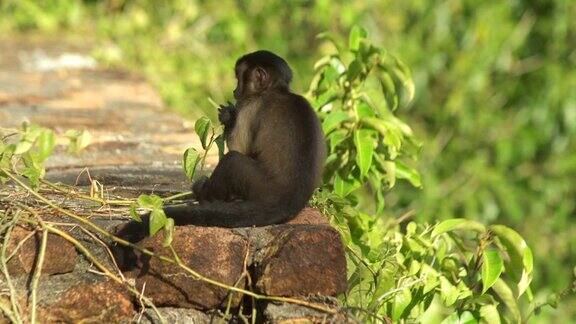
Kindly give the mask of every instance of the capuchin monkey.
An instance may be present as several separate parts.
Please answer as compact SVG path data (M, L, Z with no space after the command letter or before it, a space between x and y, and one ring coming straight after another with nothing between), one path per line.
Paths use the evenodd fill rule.
M289 86L292 79L292 71L285 60L271 52L261 50L242 56L236 63L235 70L237 86L233 93L237 103L220 106L219 119L224 126L224 134L229 152L222 157L209 178L202 178L194 183L193 192L199 204L164 206L167 216L174 219L176 226L189 224L203 226L236 227L262 226L286 222L303 209L320 183L325 161L325 143L319 120L307 100L299 95L292 93ZM148 227L148 218L144 217L142 226Z

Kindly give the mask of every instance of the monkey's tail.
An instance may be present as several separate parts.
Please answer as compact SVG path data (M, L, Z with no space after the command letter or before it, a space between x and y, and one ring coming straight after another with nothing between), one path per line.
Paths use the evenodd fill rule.
M194 205L183 205L165 206L164 210L167 216L173 219L176 225L194 225L203 226L236 227L263 226L281 223L287 221L297 214L304 206L300 208L296 207L291 207L285 204L265 203L261 202L241 201L229 202L215 201Z
M297 214L304 206L300 208L281 203L280 204L249 202L245 201L233 202L226 202L217 201L194 205L181 205L165 206L164 210L167 216L173 219L176 225L188 225L230 227L241 227L262 226L276 224L287 221ZM116 232L116 235L133 243L139 242L147 236L149 227L150 215L142 215L142 222L132 221L125 224ZM121 246L116 246L111 249L119 265L122 270L128 270L133 268L136 261L136 255L132 249Z

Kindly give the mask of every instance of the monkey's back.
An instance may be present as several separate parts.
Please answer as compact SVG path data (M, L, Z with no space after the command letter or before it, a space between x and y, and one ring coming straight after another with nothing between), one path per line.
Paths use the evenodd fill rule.
M314 190L320 184L325 158L325 143L319 120L307 100L301 96L289 92L281 93L275 92L262 97L261 108L258 113L259 121L256 126L254 142L255 156L269 173L271 182L278 190L269 193L277 199L288 200L302 208L310 198Z

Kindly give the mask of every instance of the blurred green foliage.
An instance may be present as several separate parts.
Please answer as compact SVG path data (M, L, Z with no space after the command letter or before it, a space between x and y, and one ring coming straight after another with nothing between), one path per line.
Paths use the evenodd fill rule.
M536 267L534 283L543 293L562 290L569 285L576 260L576 129L576 3L572 0L496 1L453 0L373 1L183 1L140 1L118 0L96 1L62 0L5 0L0 3L0 32L40 32L61 35L64 30L95 42L94 53L102 62L140 70L157 86L169 106L193 117L205 113L216 116L207 98L222 102L231 97L233 81L232 65L240 54L259 48L271 49L287 58L295 70L295 90L304 93L313 76L312 63L332 50L330 43L315 37L324 30L345 40L352 24L364 25L373 40L404 60L411 67L416 89L412 104L399 113L413 128L424 144L419 169L422 175L422 191L400 183L386 198L386 215L397 215L414 209L416 219L429 221L457 217L479 220L484 223L504 223L517 230L534 250ZM572 319L576 316L576 303L573 297L567 297L553 310L535 320Z

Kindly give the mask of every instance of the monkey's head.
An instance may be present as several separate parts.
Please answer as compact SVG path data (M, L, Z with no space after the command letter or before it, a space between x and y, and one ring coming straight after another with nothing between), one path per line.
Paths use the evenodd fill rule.
M285 60L279 56L269 51L261 50L243 56L236 61L235 72L237 80L237 86L233 93L236 100L260 94L265 91L270 90L275 90L288 91L290 83L292 79L292 72L289 66Z

